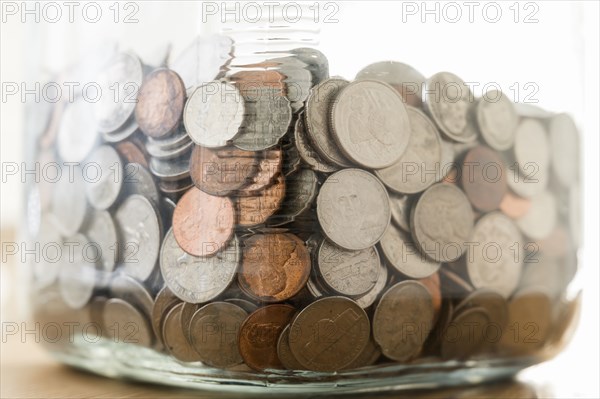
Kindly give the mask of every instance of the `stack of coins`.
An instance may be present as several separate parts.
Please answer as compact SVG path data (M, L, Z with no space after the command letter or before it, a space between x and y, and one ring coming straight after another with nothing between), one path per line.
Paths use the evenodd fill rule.
M117 83L122 97L89 104L82 99L57 107L40 141L40 162L79 162L74 178L35 188L30 196L42 210L37 241L75 249L75 256L57 263L39 262L34 269L39 314L51 319L58 302L67 314L86 314L102 327L99 335L163 352L180 361L219 368L246 367L256 371L295 370L333 372L392 362L416 362L536 354L561 340L577 308L567 289L577 270L576 250L580 242L578 132L569 115L548 113L530 106L516 105L498 90L476 98L461 78L445 71L427 78L405 63L381 62L367 66L351 81L329 75L327 58L315 49L295 49L286 56L254 65L233 65L226 55L232 43L223 37L212 44L199 39L169 67L151 69L130 53L118 53L103 69L100 81L106 89ZM193 55L206 46L219 49L213 59L200 61ZM93 248L99 256L92 258L84 248ZM89 178L91 164L99 178Z

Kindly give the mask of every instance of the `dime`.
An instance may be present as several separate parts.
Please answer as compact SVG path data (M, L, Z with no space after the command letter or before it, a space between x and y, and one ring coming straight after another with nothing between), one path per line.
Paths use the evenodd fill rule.
M295 125L294 134L294 139L299 155L306 164L313 170L317 172L328 173L332 173L339 169L338 167L330 164L323 160L319 154L312 147L308 140L304 119L304 113L298 117Z
M574 182L578 181L579 173L580 152L579 145L579 134L574 121L568 114L560 114L555 116L550 120L549 131L550 144L553 170L560 183L566 187L571 186Z
M277 176L275 183L265 189L256 195L239 197L236 202L238 219L237 222L239 226L246 227L254 226L262 224L279 209L284 198L286 190L284 177L281 174Z
M423 191L434 183L439 175L439 168L442 158L441 140L436 127L424 113L414 107L406 106L411 130L407 148L398 161L392 165L375 171L376 176L380 178L385 185L396 192L407 194L413 194Z
M211 256L218 252L227 245L232 237L235 218L235 212L232 201L228 198L209 195L196 188L192 188L178 201L173 217L173 233L180 247L186 252L195 256Z
M466 249L465 244L470 237L473 228L474 216L467 198L463 192L455 186L443 183L438 183L423 193L412 210L411 217L411 228L415 242L426 256L439 262L448 262L458 259Z
M499 206L500 210L506 215L513 219L517 219L525 215L528 211L531 205L531 201L528 199L519 197L515 195L510 192L506 192Z
M380 269L378 275L379 276L377 281L372 289L364 295L359 298L355 299L356 302L361 308L366 309L370 307L377 300L384 289L388 281L388 268L384 262L380 262Z
M57 141L58 153L61 159L66 162L82 162L98 143L98 136L92 108L92 104L85 100L81 97L77 97L74 101L67 106L64 112L58 133Z
M398 161L407 148L411 131L409 117L402 98L392 87L383 82L363 80L350 83L338 95L332 107L331 114L331 120L333 136L345 156L363 167L375 169L385 168L392 165Z
M252 297L263 302L281 302L294 296L303 288L308 279L311 267L310 256L305 245L297 236L287 233L276 233L274 234L255 234L244 241L243 259L238 278L241 289Z
M164 319L171 309L182 301L166 286L164 286L157 295L152 308L151 319L152 327L158 341L164 344L162 333L162 328Z
M63 241L59 232L56 228L52 215L49 214L42 217L39 230L36 237L36 241L39 245L44 256L40 257L39 262L33 262L32 272L36 282L36 288L46 287L52 285L56 280L59 275L61 267L60 257L65 255L63 252Z
M196 144L206 147L223 147L238 134L244 118L244 101L237 88L230 83L214 81L197 88L188 100L185 106L183 119L186 130Z
M469 200L474 207L480 211L487 212L498 209L507 191L506 173L503 164L503 160L492 150L483 146L479 146L470 150L464 158L461 179L462 186Z
M256 174L250 177L250 183L239 190L236 194L241 196L256 195L262 190L274 182L276 176L280 174L282 170L283 158L283 153L282 149L275 148L266 150L259 157Z
M526 236L535 240L540 240L545 238L550 235L556 224L557 216L557 206L555 198L547 191L543 192L531 198L531 206L527 213L516 220L517 225Z
M139 312L136 308L124 300L116 298L113 298L108 300L104 306L103 319L103 325L106 326L109 337L113 342L129 344L135 344L147 347L152 345L153 338L151 330L146 317Z
M392 192L388 192L390 200L391 215L391 219L395 224L406 232L410 232L410 217L411 199L409 196L396 193Z
M155 181L152 175L146 168L139 164L135 163L130 163L125 165L124 172L124 186L123 191L129 196L135 194L141 195L153 201L153 203L157 206L161 204L161 197L156 185Z
M225 302L213 302L203 307L197 311L192 318L190 326L192 346L198 354L201 361L209 366L223 368L234 366L243 362L238 345L238 336L240 327L249 314L241 308L233 304Z
M393 61L382 61L370 65L359 71L356 77L357 80L378 80L389 84L393 87L400 93L407 104L414 107L419 107L423 104L421 95L422 89L425 84L426 79L422 74L412 67L404 63Z
M499 151L504 151L510 149L514 142L515 136L515 132L518 122L518 115L511 100L500 91L492 90L486 93L478 102L476 106L476 115L479 128L483 138L488 145L492 148Z
M290 342L290 325L287 325L280 334L277 343L277 351L278 357L283 366L287 369L292 370L301 370L304 368L296 359L291 351Z
M162 329L162 335L164 342L166 348L171 355L178 360L185 362L193 362L201 360L199 354L194 349L188 341L181 327L181 311L184 303L179 303L169 310L167 314L164 318Z
M152 174L163 181L177 181L185 178L190 175L190 162L189 162L191 151L187 154L184 154L176 160L161 160L157 158L151 158L149 167Z
M433 327L434 315L433 301L430 293L424 285L415 281L404 281L393 286L384 293L375 310L373 317L373 338L379 345L383 354L390 359L403 362L415 357L421 352L424 343L430 331Z
M107 209L114 204L120 194L123 181L123 165L117 151L106 144L95 149L88 159L84 170L87 172L86 187L86 192L89 203L95 208L99 210L103 210Z
M148 165L147 157L142 147L138 145L132 141L120 141L115 147L118 152L123 159L129 163L136 163L142 166L147 169Z
M466 359L479 351L485 340L484 333L485 328L490 322L490 318L486 309L481 307L475 307L463 311L462 313L458 314L445 330L441 345L441 354L443 359Z
M343 248L351 250L359 250L368 248L376 244L384 234L390 221L391 213L388 195L382 183L374 175L359 169L345 169L330 175L322 186L317 199L317 216L325 235L333 242Z
M514 155L520 171L527 177L536 178L536 171L547 171L550 164L550 146L545 128L540 122L534 119L523 119L518 126L515 134Z
M64 301L70 308L77 309L81 309L89 302L92 297L96 281L96 269L95 261L98 254L92 254L93 251L89 251L89 242L86 237L80 234L64 239L62 253L62 263L59 275L59 284L61 295Z
M116 226L110 214L106 211L96 211L91 215L89 223L86 229L86 236L90 239L90 244L96 247L100 257L100 263L103 276L112 272L115 266L115 262L119 259L119 246Z
M364 310L349 298L335 296L320 299L310 304L296 316L290 326L290 345L292 354L306 370L333 372L345 368L359 356L369 341L370 331L370 322Z
M82 171L79 167L74 167L71 181L70 173L62 173L60 179L56 184L52 193L51 212L55 219L57 228L62 235L66 237L74 235L83 226L88 213L88 205L86 199L85 188Z

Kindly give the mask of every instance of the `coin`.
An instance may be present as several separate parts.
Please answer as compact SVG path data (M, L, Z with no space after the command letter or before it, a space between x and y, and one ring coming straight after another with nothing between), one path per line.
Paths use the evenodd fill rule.
M506 215L513 219L517 219L521 217L527 213L530 207L531 203L529 199L523 198L515 195L510 192L506 192L499 206L500 210Z
M236 202L237 207L238 225L244 227L256 226L265 223L280 207L285 195L286 190L284 177L280 174L274 183L256 195L239 197Z
M298 117L295 125L294 134L294 139L299 155L306 164L313 170L317 172L327 173L331 173L339 169L338 167L330 164L323 160L321 156L315 151L308 140L304 119L304 113Z
M442 297L440 276L438 272L436 272L427 277L416 280L425 286L431 295L434 312L434 320L437 321L439 316L442 309Z
M578 180L579 174L580 152L579 145L579 133L573 119L567 114L562 113L555 116L550 120L549 129L549 134L551 153L553 171L559 181L563 186L568 187Z
M423 345L430 331L433 327L434 313L433 303L431 295L424 285L415 281L404 281L389 288L382 296L375 310L373 317L373 338L379 345L383 354L390 359L403 362L415 357L420 353Z
M135 163L130 163L125 165L124 172L124 184L123 191L129 196L135 194L141 195L153 201L156 206L160 205L161 203L160 199L161 197L153 177L151 173L146 168L139 164Z
M116 272L118 273L113 273L112 277L108 285L108 289L110 296L121 299L135 306L146 318L150 318L154 304L154 300L151 293L149 291L143 284L134 278L124 273Z
M475 208L481 211L486 212L492 211L498 209L507 191L506 171L505 173L502 159L492 150L483 146L478 146L468 151L463 161L462 168L461 182L468 199Z
M190 173L195 185L201 190L211 195L224 196L228 195L233 192L252 182L252 178L257 175L258 167L258 160L255 152L241 150L231 146L217 149L211 149L199 146L194 146L190 160Z
M193 143L190 137L182 126L179 126L178 129L169 136L165 137L155 138L150 137L146 137L146 147L154 147L163 151L167 151L176 149L186 145L186 144Z
M242 324L239 331L239 347L240 353L245 363L254 370L261 371L268 369L284 369L277 355L277 341L280 334L283 329L289 322L296 310L290 305L276 304L262 307L250 314Z
M458 259L466 249L465 245L472 232L474 221L474 216L467 198L463 192L455 186L443 183L438 183L425 191L414 206L411 215L411 227L414 240L424 254L430 258L439 262L448 262Z
M285 196L282 202L281 208L278 213L270 220L270 225L281 225L294 220L308 210L312 205L317 194L318 178L315 172L310 169L300 169L300 170L288 176L286 181L287 185L285 189Z
M66 162L82 162L98 143L98 134L92 108L92 104L81 97L78 97L66 107L63 115L58 133L57 142L58 153L61 159Z
M344 169L329 176L322 186L317 199L317 216L325 235L333 242L339 246L350 250L359 250L368 248L376 244L381 238L390 222L391 212L388 195L382 183L374 176L368 172L358 169Z
M368 342L370 334L370 323L365 311L349 298L333 296L320 299L310 304L296 316L290 326L290 345L293 355L306 370L337 372L347 366L358 357Z
M144 151L141 146L139 146L132 141L120 141L115 147L120 155L126 162L131 163L136 163L142 166L147 169L148 165L147 157Z
M372 334L371 335L367 343L367 344L363 350L354 361L349 364L345 369L347 370L351 370L372 365L380 358L382 354L381 350L377 344L374 340Z
M307 281L311 270L310 256L305 245L297 236L287 233L276 233L274 234L255 234L244 241L243 259L238 279L241 289L252 297L263 302L281 302L294 296L303 288Z
M88 206L86 198L84 181L82 171L78 166L73 167L73 176L68 173L62 173L52 192L51 208L51 212L55 219L57 228L62 235L66 237L75 235L83 226L88 214Z
M476 117L481 134L486 143L492 148L499 151L504 151L510 149L513 145L515 138L515 130L519 121L517 113L511 100L499 90L490 90L477 102L476 109Z
M399 227L408 233L410 230L410 217L411 199L409 196L396 193L392 192L388 192L390 200L391 216L391 220Z
M540 240L545 238L550 235L556 224L557 216L557 206L555 198L547 191L543 192L531 198L531 205L528 211L521 217L516 220L517 225L526 236L535 240Z
M107 145L103 145L94 150L88 159L84 170L87 176L86 181L86 192L89 203L95 208L101 210L107 209L115 203L120 193L123 182L123 166L119 155L115 149Z
M152 327L156 337L159 342L164 344L162 333L163 322L165 317L171 309L182 301L166 286L164 286L157 295L154 301L153 308L152 306L151 321Z
M356 163L366 168L379 169L390 166L397 162L406 150L411 133L409 117L402 98L392 87L383 82L364 80L348 84L337 96L331 110L331 120L333 136L344 155Z
M354 299L361 308L366 309L370 307L379 297L385 288L388 281L388 268L384 262L380 262L380 267L377 281L374 287L364 295L359 298Z
M393 61L382 61L370 65L359 71L356 77L357 80L378 80L389 84L393 87L400 93L407 104L414 107L420 107L422 104L422 89L425 83L426 79L423 75L414 68L404 63Z
M421 192L436 182L439 175L439 168L442 158L441 140L436 127L424 113L415 108L406 106L410 125L410 135L407 148L397 162L388 167L376 170L375 173L387 187L399 193L410 194Z
M302 370L303 366L299 363L292 353L289 341L290 337L290 325L287 325L282 331L279 336L277 343L277 354L280 361L285 368L291 370Z
M230 83L214 81L198 87L186 102L184 113L184 122L187 132L195 143L202 146L211 148L224 146L237 135L244 119L244 104L243 99L236 87Z
M83 308L91 299L95 288L96 277L95 262L97 255L89 251L89 241L84 235L79 233L71 237L66 238L63 242L63 249L61 263L61 267L58 278L61 295L64 301L70 308L77 309Z
M192 347L194 348L202 362L212 367L226 368L239 364L243 362L238 345L238 335L242 324L249 314L241 308L233 304L225 302L214 302L204 306L196 312L192 318L190 326Z
M465 143L473 141L477 138L477 132L470 114L470 109L474 99L471 91L464 81L454 74L446 72L440 72L430 77L426 82L424 89L424 101L425 109L429 114L440 129L448 138L458 142Z
M466 359L478 352L485 341L484 331L486 327L490 322L490 318L486 309L481 307L475 307L466 310L455 316L453 321L446 327L441 344L441 354L443 359Z
M150 156L159 160L169 160L182 157L189 153L192 148L194 144L191 140L187 140L180 145L170 149L166 149L159 145L153 144L147 141L146 149Z
M536 178L536 173L538 170L547 171L550 164L550 146L545 127L538 121L534 119L523 119L518 126L515 134L514 155L520 171L527 177Z
M582 210L583 206L581 189L579 183L569 188L568 195L568 213L569 231L575 244L579 247L581 245L583 232L582 221Z
M440 268L439 272L440 276L443 297L448 298L463 298L469 294L474 291L474 287L460 275L456 272L448 268Z
M226 246L232 237L235 218L235 212L232 201L228 198L209 195L196 188L191 188L179 201L173 215L173 233L180 247L186 252L195 256L212 256Z
M455 161L455 150L452 142L443 138L442 137L440 141L441 145L441 159L439 171L439 174L436 179L437 182L444 180L448 181L448 178L454 178L449 181L451 183L456 183L458 180L455 175L457 175L459 171L459 165Z
M90 239L90 244L95 246L99 252L102 274L108 274L112 272L119 257L119 246L116 226L110 214L106 211L94 211L90 217L90 220L87 226L85 234Z
M157 158L151 158L149 165L150 171L154 176L163 181L177 181L185 178L190 175L190 163L189 161L191 152L184 154L177 159L173 160L161 160Z
M36 283L36 288L41 287L46 287L52 285L56 280L59 275L61 268L60 256L63 255L63 245L62 238L59 232L56 228L52 215L48 215L42 216L39 230L36 237L36 244L38 242L43 254L39 259L39 262L33 262L32 272Z
M461 301L455 308L455 313L459 314L467 309L480 307L485 309L487 312L491 323L495 323L499 329L503 329L507 326L508 320L508 303L504 296L495 291L487 289L478 289Z
M277 175L281 173L283 161L283 151L278 148L272 148L263 152L258 158L257 173L250 177L250 182L239 190L236 194L241 196L256 195L262 190L274 182Z
M185 362L193 362L201 360L199 355L187 340L181 327L181 311L184 303L179 303L169 310L167 314L164 318L162 330L162 335L166 348L171 355L178 360Z
M539 169L534 163L527 163L528 172L524 174L515 168L516 164L510 165L511 171L507 177L508 187L516 194L521 197L529 199L543 192L547 188L549 181L549 172L545 169Z
M103 314L103 325L106 326L109 337L113 342L129 344L135 344L147 347L151 347L153 338L147 319L133 306L124 300L116 298L113 298L106 301Z

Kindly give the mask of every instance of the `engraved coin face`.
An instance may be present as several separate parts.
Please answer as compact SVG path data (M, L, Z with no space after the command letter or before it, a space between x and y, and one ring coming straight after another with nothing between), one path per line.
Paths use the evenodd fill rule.
M554 173L562 185L567 187L578 181L579 173L580 156L579 141L579 133L573 120L568 114L559 114L551 119L549 128L550 138L550 146L552 154L552 164Z
M493 90L488 92L478 101L476 111L477 122L483 138L488 145L492 148L499 151L505 151L512 147L515 137L515 132L518 122L518 115L511 100L500 91Z
M179 303L169 310L163 321L162 332L162 336L165 347L170 355L183 362L192 362L200 360L200 356L191 345L185 335L181 327L181 314L183 303Z
M117 199L120 193L123 182L123 166L120 158L117 152L114 148L107 145L103 145L94 150L86 163L87 165L86 170L88 174L86 181L86 193L90 204L95 208L101 210L108 209Z
M532 119L523 119L517 127L514 146L514 153L516 161L521 172L527 177L538 178L537 171L547 171L550 164L550 145L545 127L539 121Z
M357 80L378 80L389 84L396 89L400 93L407 104L419 108L422 104L421 92L426 80L424 76L414 68L404 63L393 61L382 61L370 65L359 71L356 77Z
M351 250L359 250L369 248L378 242L384 233L390 221L391 213L388 195L382 183L374 176L368 172L358 169L345 169L331 175L322 186L317 199L317 215L323 231L330 240L341 247Z
M466 156L464 157L461 178L462 187L471 203L477 209L484 212L489 212L498 209L507 191L506 173L502 159L495 151L483 146L477 146L467 152Z
M332 116L333 136L342 152L350 159L363 167L376 169L385 168L397 162L405 151L408 145L410 134L410 124L408 114L401 96L395 89L383 82L365 80L351 83L342 90L337 97L332 107Z

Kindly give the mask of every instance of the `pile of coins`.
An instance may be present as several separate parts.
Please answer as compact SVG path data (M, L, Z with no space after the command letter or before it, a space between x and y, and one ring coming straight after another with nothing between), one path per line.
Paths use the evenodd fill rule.
M103 67L98 80L105 89L117 86L120 102L109 96L92 105L79 98L71 104L57 104L40 140L39 163L76 162L75 173L53 185L41 184L32 189L29 200L43 210L37 233L39 243L56 243L75 249L73 258L60 262L39 262L34 266L38 315L51 319L62 303L66 315L84 314L101 327L99 336L159 350L182 362L194 362L217 368L248 367L254 370L303 370L333 372L389 362L414 362L533 354L560 341L574 316L577 305L566 289L577 271L576 251L579 244L579 149L577 128L569 115L549 113L533 106L515 104L498 90L476 98L461 78L445 71L426 78L410 66L395 61L368 65L351 81L329 75L327 58L315 49L297 49L280 58L253 65L235 65L228 39L220 38L214 43L198 40L170 64L150 68L131 53L117 53ZM219 50L199 54L206 47Z

